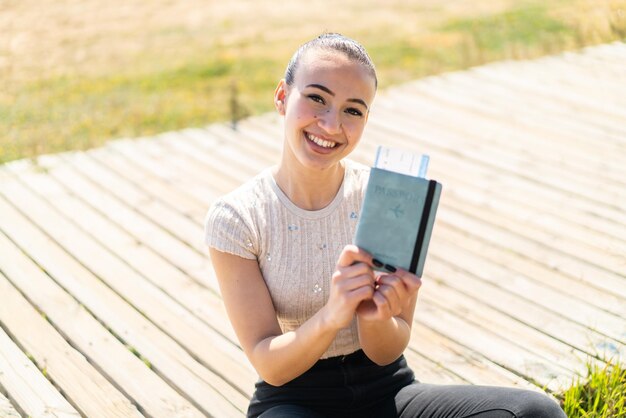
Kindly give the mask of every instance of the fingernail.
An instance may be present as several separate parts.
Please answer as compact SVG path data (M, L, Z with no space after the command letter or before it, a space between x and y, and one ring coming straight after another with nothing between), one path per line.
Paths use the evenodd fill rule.
M386 264L384 266L386 270L387 270L393 273L396 272L397 269L393 266Z
M372 258L372 262L375 267L381 268L385 265L382 262L374 258L373 260Z

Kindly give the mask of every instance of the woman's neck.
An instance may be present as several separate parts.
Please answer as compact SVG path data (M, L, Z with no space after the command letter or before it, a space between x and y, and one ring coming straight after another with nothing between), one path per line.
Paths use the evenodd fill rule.
M283 162L273 169L273 174L277 185L294 204L304 210L319 210L329 205L335 198L343 182L345 170L345 163L341 162L323 170L317 170L308 168L298 164L297 166L286 164Z

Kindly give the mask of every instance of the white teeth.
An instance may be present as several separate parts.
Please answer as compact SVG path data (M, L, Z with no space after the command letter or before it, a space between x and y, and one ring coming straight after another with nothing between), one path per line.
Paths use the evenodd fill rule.
M315 136L311 134L307 133L307 138L309 139L318 145L325 148L332 148L336 146L336 142L328 141Z

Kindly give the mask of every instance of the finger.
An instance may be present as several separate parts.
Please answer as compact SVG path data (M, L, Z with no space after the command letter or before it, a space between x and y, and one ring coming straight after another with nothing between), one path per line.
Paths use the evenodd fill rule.
M384 290L383 294L389 301L392 306L396 306L401 307L405 304L409 297L409 293L406 288L406 287L402 281L399 277L391 276L386 277L382 278L381 283L382 283L381 290Z
M372 266L372 256L367 251L363 250L358 247L354 245L346 245L342 251L337 262L337 266L349 266L357 262L362 262L368 265Z
M409 293L412 293L418 291L422 283L421 278L401 268L397 268L397 270L394 275L400 278L406 287Z
M374 280L368 275L359 275L361 276L352 277L341 281L336 283L337 288L342 291L347 292L363 287L367 287L373 290L375 289Z
M393 286L385 285L381 285L377 291L378 294L383 296L388 310L392 315L396 315L400 313L402 309L402 301L398 294Z
M336 270L341 276L346 278L353 277L360 275L368 275L374 278L374 273L371 267L367 264L363 262L358 262L349 266L338 266Z
M373 294L372 300L376 306L379 318L388 318L392 316L391 307L389 301L381 292L377 291Z
M373 287L368 285L364 285L344 292L340 292L334 300L344 307L352 307L352 309L356 309L358 305L362 302L366 300L371 300L374 293Z
M361 265L357 265L348 267L339 267L334 273L331 279L331 286L341 290L348 291L358 287L367 285L374 288L376 279L372 270L366 265L362 263L358 263Z
M365 285L354 289L350 291L350 296L355 298L358 302L359 303L365 300L367 300L371 299L374 295L374 290L373 286L367 285Z

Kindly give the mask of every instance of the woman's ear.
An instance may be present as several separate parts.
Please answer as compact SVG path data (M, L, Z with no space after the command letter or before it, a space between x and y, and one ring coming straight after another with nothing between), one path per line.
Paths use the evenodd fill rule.
M285 115L285 104L287 96L287 89L288 87L284 79L281 79L279 82L274 94L274 101L275 107L279 114L283 116Z

